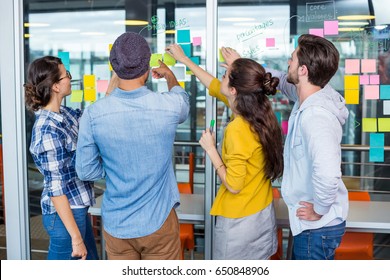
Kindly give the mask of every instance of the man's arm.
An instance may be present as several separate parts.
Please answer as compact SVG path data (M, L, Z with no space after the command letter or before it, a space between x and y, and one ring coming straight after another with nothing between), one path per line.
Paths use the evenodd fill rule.
M95 143L93 138L90 119L89 112L90 111L86 110L81 118L79 127L79 131L76 154L76 171L78 175L79 179L86 181L95 181L99 179L104 177L105 175L98 148Z

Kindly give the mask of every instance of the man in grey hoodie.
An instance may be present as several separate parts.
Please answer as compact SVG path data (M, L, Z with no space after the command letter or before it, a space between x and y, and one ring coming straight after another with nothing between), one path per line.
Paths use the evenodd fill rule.
M290 226L294 238L293 251L293 259L334 259L334 254L345 231L345 222L348 211L348 192L341 178L341 151L342 127L348 116L348 111L343 97L331 87L328 83L338 69L339 53L331 42L321 37L306 34L299 37L297 47L289 60L288 74L271 70L273 75L280 78L279 88L287 97L295 103L288 122L288 132L284 149L284 172L282 184L282 195L288 207Z

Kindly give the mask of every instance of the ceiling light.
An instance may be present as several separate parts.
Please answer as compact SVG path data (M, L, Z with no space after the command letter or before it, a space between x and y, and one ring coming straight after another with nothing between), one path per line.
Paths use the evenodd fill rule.
M375 19L375 16L371 15L350 15L346 16L338 16L337 19L340 20L370 20Z
M177 32L174 30L166 30L165 33L168 34L174 34Z
M339 22L338 25L341 26L364 26L369 24L368 22L362 21L348 21L344 22Z
M46 27L51 25L47 23L30 23L26 22L25 24L24 22L24 27Z
M352 27L341 27L343 28L338 28L339 32L348 32L363 31L364 29L365 28Z
M148 21L140 20L125 20L121 21L114 21L114 24L121 25L135 26L139 26L148 25L149 23Z

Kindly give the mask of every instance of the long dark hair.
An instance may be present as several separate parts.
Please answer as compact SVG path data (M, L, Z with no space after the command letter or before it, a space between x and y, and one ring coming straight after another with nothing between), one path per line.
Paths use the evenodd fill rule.
M47 56L34 60L30 65L28 69L27 82L24 86L25 90L25 102L28 109L32 111L36 111L40 109L48 104L50 100L52 91L52 87L60 78L60 72L59 65L63 63L60 58L51 56Z
M271 73L265 73L265 69L258 63L250 59L241 58L234 61L231 67L231 71L229 77L229 86L235 88L237 93L234 105L237 112L247 121L248 121L253 132L257 134L265 155L265 174L272 181L282 176L283 172L283 157L282 134L281 129L278 123L267 95L274 95L276 92L276 88L279 82L279 78L272 77Z

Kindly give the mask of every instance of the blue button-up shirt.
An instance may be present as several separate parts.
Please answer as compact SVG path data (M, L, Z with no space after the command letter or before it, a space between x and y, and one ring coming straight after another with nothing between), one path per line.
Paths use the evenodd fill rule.
M109 96L99 100L85 110L80 122L80 132L77 146L76 169L79 177L85 180L96 180L106 176L106 189L103 197L102 208L102 214L105 230L111 235L117 238L134 238L141 237L154 233L163 225L171 210L179 204L179 195L172 162L172 153L175 134L178 124L183 122L187 119L189 110L189 95L179 86L173 87L170 92L158 93L151 91L145 86L129 92L117 88Z
M60 113L44 110L40 110L35 113L36 117L32 132L30 151L34 161L38 169L44 176L44 186L41 198L41 202L42 214L51 214L56 212L55 208L50 198L54 196L66 195L69 201L71 207L90 206L95 203L93 184L92 182L83 182L77 176L75 169L75 155L77 139L79 119L81 115L81 111L61 106Z

